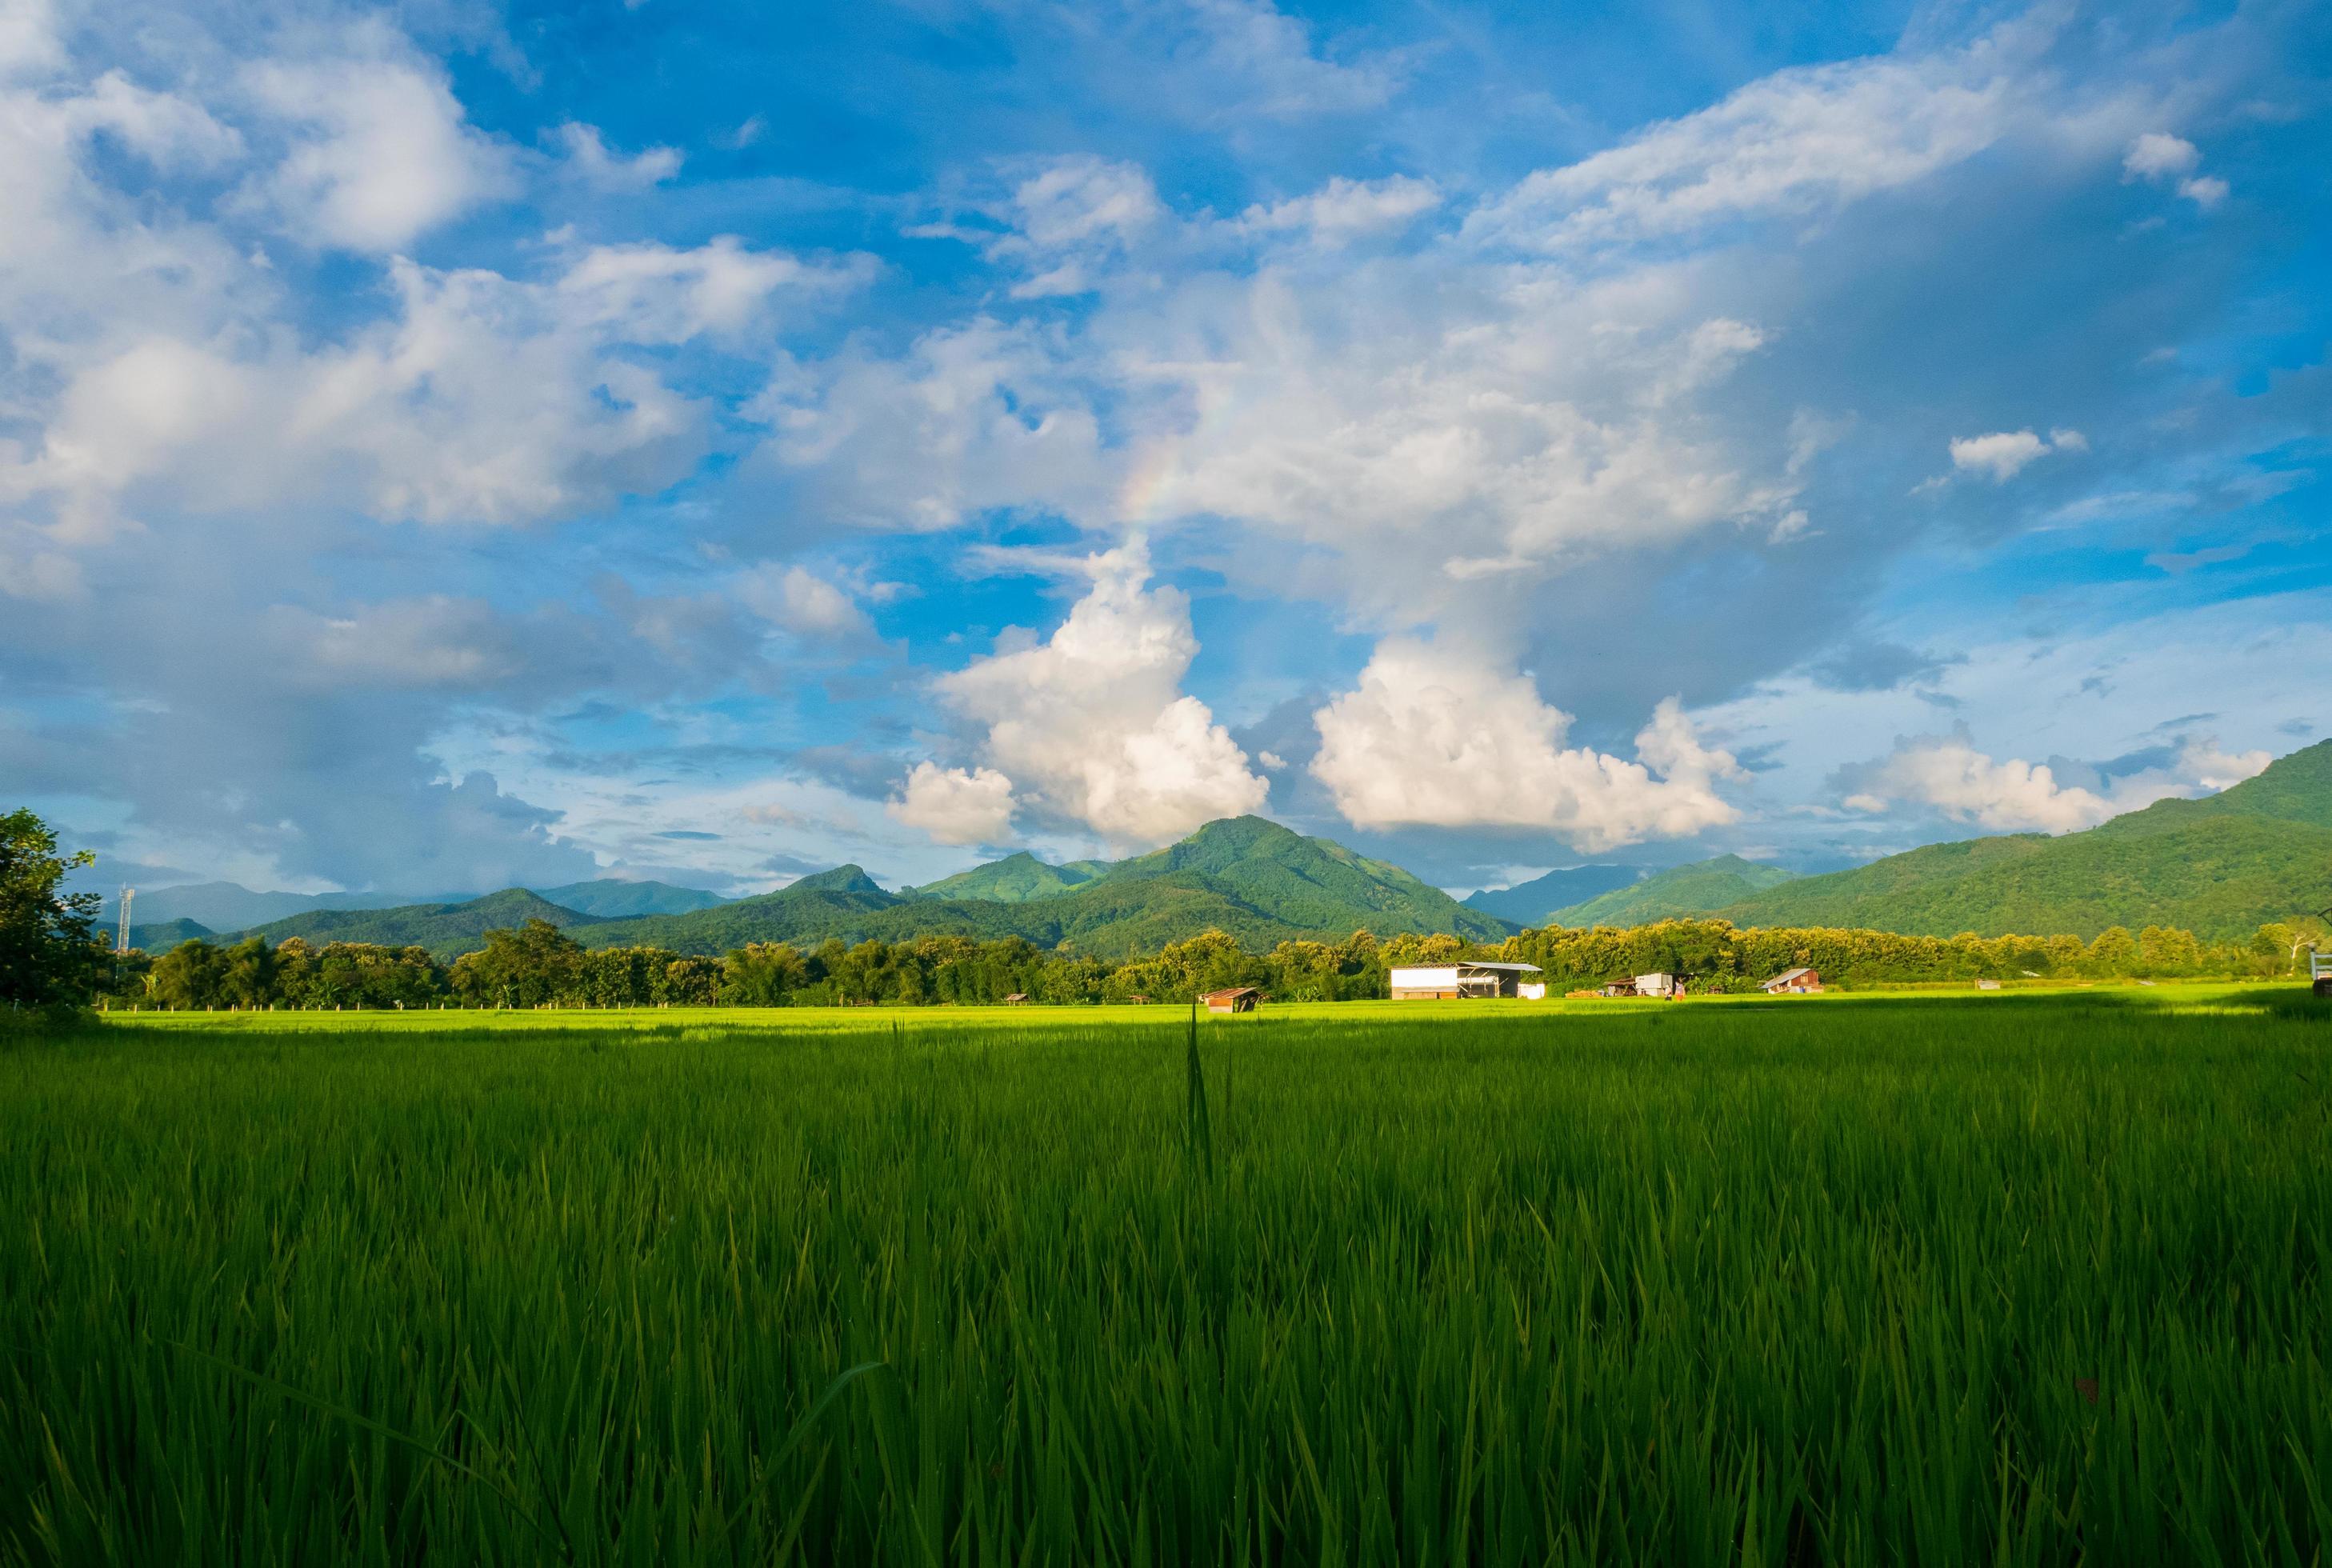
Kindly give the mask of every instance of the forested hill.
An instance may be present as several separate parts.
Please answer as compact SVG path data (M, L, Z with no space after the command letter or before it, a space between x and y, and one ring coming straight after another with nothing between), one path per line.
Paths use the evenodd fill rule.
M918 888L901 889L902 897L942 900L980 900L1017 903L1054 896L1092 881L1110 869L1107 863L1090 861L1073 862L1056 866L1041 861L1025 850Z
M595 918L559 905L524 889L511 889L464 903L416 904L380 910L314 910L265 924L242 934L265 937L272 944L297 936L311 946L338 942L376 944L389 947L421 946L441 960L480 948L486 930L515 928L532 918L566 930L592 924Z
M1699 913L1725 906L1792 879L1792 872L1727 855L1708 860L1669 868L1555 912L1546 923L1570 927L1630 926Z
M1919 935L2073 932L2088 938L2109 927L2181 926L2207 940L2228 940L2332 904L2332 741L2324 741L2279 760L2258 777L2203 800L2165 800L2085 831L2063 836L2012 835L1926 846L1843 872L1796 880L1719 907L1715 912L1740 925L1860 927Z
M132 906L134 919L158 927L182 920L215 933L251 931L317 911L378 911L430 905L453 906L475 902L478 892L339 892L313 894L253 891L231 882L170 885L140 893ZM604 917L688 912L722 903L719 894L659 882L623 880L611 877L530 890L549 902L578 913ZM118 904L109 898L104 917L108 923L118 918Z
M1105 867L1061 892L1038 896L932 897L944 883L907 896L886 893L853 865L804 879L779 892L689 914L594 924L573 933L588 946L649 944L693 953L722 953L750 942L809 942L955 934L989 939L1009 936L1110 958L1151 951L1215 927L1254 949L1300 937L1342 937L1359 928L1379 933L1448 932L1477 940L1497 941L1512 930L1505 923L1466 907L1401 869L1255 817L1212 822L1177 845ZM994 876L952 879L960 889L1034 882L1033 861Z
M1479 907L1467 907L1398 867L1252 816L1210 823L1175 846L1124 861L1054 866L1019 854L924 887L892 894L852 865L807 877L777 893L682 913L603 918L516 888L475 900L378 910L312 910L256 928L266 938L423 946L442 960L482 946L484 931L542 918L591 947L644 945L714 956L751 942L895 940L922 935L1007 938L1113 959L1147 952L1213 927L1257 951L1287 939L1446 932L1485 942L1502 940L1515 925ZM1562 926L1624 925L1711 913L1742 926L1859 928L1915 935L2096 934L2110 927L2180 926L2206 940L2228 940L2332 904L2332 741L2282 758L2259 777L2203 800L2168 800L2061 838L2020 834L1930 846L1846 872L1785 881L1787 873L1728 856L1650 875L1550 913ZM647 885L635 898L707 895Z
M1485 888L1464 899L1466 906L1527 928L1546 925L1556 910L1575 906L1610 892L1621 889L1650 875L1647 868L1627 864L1599 864L1556 869L1532 880L1502 888Z

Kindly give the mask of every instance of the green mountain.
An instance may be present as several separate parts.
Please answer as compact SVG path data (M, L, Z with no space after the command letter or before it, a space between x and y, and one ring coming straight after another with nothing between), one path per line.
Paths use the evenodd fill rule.
M712 907L725 902L720 894L656 881L629 881L604 878L585 882L531 890L546 901L576 913L601 918L619 918L636 915L685 913Z
M2244 937L2261 925L2332 904L2332 741L2283 757L2257 777L2203 800L2164 800L2088 830L2059 837L2016 835L1930 846L1848 871L1802 878L1737 901L1716 912L1741 925L1862 926L1912 934L2094 934L2109 926L2178 925L2213 941Z
M211 930L191 920L180 918L163 922L132 924L129 933L129 947L158 956L188 940L209 940L216 934Z
M902 896L917 899L974 900L1016 903L1053 896L1091 881L1109 869L1107 863L1085 861L1054 866L1024 851L916 888L902 889Z
M158 926L184 919L215 932L240 932L314 911L382 910L427 904L455 904L475 900L477 893L409 889L399 893L339 892L314 894L253 891L233 883L215 882L160 888L139 894L132 906L133 919ZM653 881L639 882L604 878L534 890L547 901L576 913L606 917L693 911L723 902L717 894ZM106 920L119 918L114 900L107 900Z
M1794 873L1729 855L1659 871L1633 883L1554 912L1550 923L1568 927L1632 926L1676 917L1706 914L1793 879Z
M1403 932L1445 932L1492 942L1507 933L1505 923L1465 907L1401 869L1255 817L1211 822L1179 844L1114 865L1064 892L1010 902L990 898L903 896L885 893L854 865L822 873L775 893L689 914L596 924L575 934L588 945L659 945L690 952L719 953L749 941L808 942L951 934L990 940L1008 936L1110 957L1152 951L1214 926L1257 948L1299 936L1340 938L1363 927L1384 936Z
M464 903L416 904L382 910L313 910L262 925L240 935L259 934L276 943L296 935L314 946L334 942L422 946L442 959L483 947L483 933L489 929L518 927L530 919L540 919L566 930L597 924L595 918L553 904L525 889L511 889Z
M1480 890L1463 900L1467 907L1524 926L1540 926L1551 923L1554 912L1624 887L1648 875L1646 868L1624 865L1591 865L1553 870L1535 879L1503 888Z

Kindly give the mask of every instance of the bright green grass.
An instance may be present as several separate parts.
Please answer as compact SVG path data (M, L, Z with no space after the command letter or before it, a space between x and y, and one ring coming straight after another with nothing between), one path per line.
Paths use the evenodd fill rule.
M1175 1009L178 1017L0 1047L0 1561L168 1563L2031 1562L2320 1563L2332 1530L2332 1408L2325 1285L2332 1212L2332 1024L2289 987L1774 1002L1292 1009L1203 1026L1213 1158L1187 1138L1183 1016Z

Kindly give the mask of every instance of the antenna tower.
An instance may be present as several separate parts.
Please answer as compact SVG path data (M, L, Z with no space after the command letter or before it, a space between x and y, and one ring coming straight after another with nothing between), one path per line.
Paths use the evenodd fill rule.
M136 889L125 884L120 891L119 923L116 954L126 954L129 949L130 911Z

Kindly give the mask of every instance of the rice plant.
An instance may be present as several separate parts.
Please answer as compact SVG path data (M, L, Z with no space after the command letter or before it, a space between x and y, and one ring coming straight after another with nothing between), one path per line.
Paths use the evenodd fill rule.
M2332 1032L2320 1011L2232 990L2183 1006L2119 995L1729 1005L1324 1010L1196 1022L1170 1009L914 1016L530 1015L503 1020L224 1016L11 1042L0 1053L0 1561L11 1563L2320 1563L2332 1529L2332 1396L2324 1286L2332 1198Z

